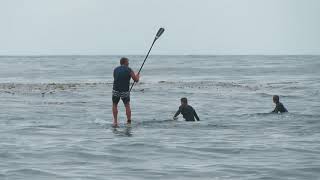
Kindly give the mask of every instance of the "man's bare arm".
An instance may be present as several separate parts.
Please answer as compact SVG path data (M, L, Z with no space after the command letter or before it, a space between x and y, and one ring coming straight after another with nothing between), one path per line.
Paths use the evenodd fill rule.
M139 82L140 76L138 73L136 74L132 71L130 75L131 75L131 77L134 81L135 82Z

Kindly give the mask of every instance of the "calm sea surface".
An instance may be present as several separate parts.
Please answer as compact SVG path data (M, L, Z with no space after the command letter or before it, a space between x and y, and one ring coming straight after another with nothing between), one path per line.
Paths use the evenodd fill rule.
M120 56L41 56L21 57L0 57L0 179L11 180L96 179L102 180L109 179L246 179L320 179L320 56L151 56L143 69L140 82L135 86L131 95L131 103L133 114L133 123L131 127L125 127L125 115L123 106L120 102L120 128L115 129L111 128L112 120L111 107L112 71L119 63ZM179 107L181 97L187 97L200 116L201 122L184 122L181 116L177 122L170 119ZM286 114L267 114L275 107L271 100L274 94L280 95L280 100L290 112ZM131 69L137 70L142 62L144 56L129 56Z

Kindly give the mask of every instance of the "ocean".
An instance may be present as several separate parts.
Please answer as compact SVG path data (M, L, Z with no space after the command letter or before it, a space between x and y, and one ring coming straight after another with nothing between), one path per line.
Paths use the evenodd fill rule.
M140 82L131 91L132 123L130 127L125 125L126 119L123 104L119 102L119 128L112 128L111 95L113 78L112 73L114 68L119 65L120 56L0 56L0 179L9 180L51 180L55 179L72 180L86 179L90 180L121 179L137 180L142 179L243 179L247 180L260 179L320 179L320 56L246 56L150 56L142 70ZM181 97L187 97L202 121L196 122L185 122L181 116L174 122L172 117L179 107ZM270 114L274 107L272 96L276 94L280 96L280 100L290 112L283 114ZM127 56L130 60L130 67L137 72L145 56Z

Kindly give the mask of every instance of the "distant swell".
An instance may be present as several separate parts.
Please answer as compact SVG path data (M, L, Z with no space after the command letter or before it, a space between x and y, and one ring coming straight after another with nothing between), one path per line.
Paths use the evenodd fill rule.
M26 93L27 94L39 93L46 94L50 94L63 91L74 91L85 90L95 88L95 89L104 88L111 88L113 83L112 81L108 81L104 82L85 82L63 83L16 83L0 83L0 93L12 94L13 95L17 93L20 94ZM147 82L140 82L136 84L137 88L164 87L168 89L172 88L185 89L223 89L236 89L249 91L253 91L253 92L266 89L270 89L275 88L274 84L270 83L262 84L254 84L234 82L225 82L209 80L203 81L169 81ZM276 85L282 88L288 88L285 86L291 85L297 82L283 82L282 87L280 82ZM270 96L271 94L262 93L261 96ZM289 88L294 89L295 86Z

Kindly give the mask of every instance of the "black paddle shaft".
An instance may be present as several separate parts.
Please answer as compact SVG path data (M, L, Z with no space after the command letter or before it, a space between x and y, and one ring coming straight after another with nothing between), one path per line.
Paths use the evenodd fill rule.
M161 36L164 31L164 28L160 28L157 33L155 38L154 39L152 44L142 64L138 72L139 75L141 71L150 53L153 46L157 39ZM134 81L129 91L130 93L135 83Z

